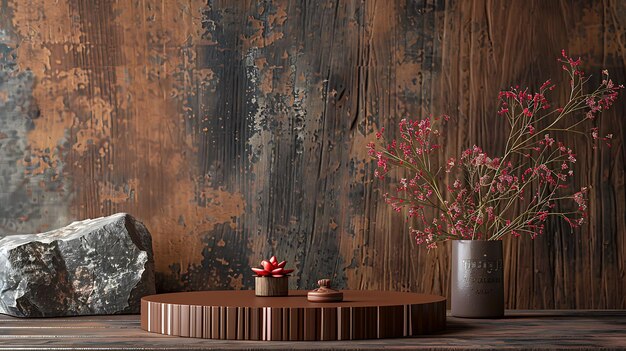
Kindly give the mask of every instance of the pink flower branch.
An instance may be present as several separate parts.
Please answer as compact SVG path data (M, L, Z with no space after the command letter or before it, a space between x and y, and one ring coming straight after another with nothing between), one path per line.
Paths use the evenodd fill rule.
M385 201L397 212L405 210L407 217L416 223L409 229L418 244L424 243L430 248L435 248L437 242L452 239L472 239L497 240L508 234L517 235L528 234L532 237L543 233L545 220L550 216L561 217L573 227L580 226L585 216L587 187L573 194L559 195L570 192L570 180L573 175L573 165L576 161L575 152L554 138L558 135L568 133L588 136L581 127L612 106L622 86L613 84L606 70L602 74L602 82L592 93L584 94L584 86L589 80L580 69L580 59L574 60L563 52L560 61L570 80L568 101L561 107L554 107L546 95L557 87L548 79L535 94L517 87L499 93L500 106L497 114L508 120L509 132L501 157L491 157L478 146L467 149L457 158L449 158L444 166L438 164L442 144L438 143L440 133L437 126L448 121L448 116L413 121L404 119L399 122L399 138L380 148L373 143L368 144L369 154L377 160L376 178L384 179L392 169L402 169L409 175L401 179L393 195L384 194ZM556 201L573 200L578 206L577 211L555 211ZM592 140L603 141L608 145L612 135L600 136L597 128L590 128ZM376 136L381 140L384 129ZM580 111L586 111L581 119Z

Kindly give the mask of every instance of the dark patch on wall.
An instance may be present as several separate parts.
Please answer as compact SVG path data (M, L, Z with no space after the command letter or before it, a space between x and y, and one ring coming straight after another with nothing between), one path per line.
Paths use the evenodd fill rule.
M19 45L19 40L10 21L12 13L6 1L1 1L0 6L0 151L0 211L0 235L42 231L59 224L58 216L62 223L65 219L60 207L55 214L49 207L60 201L66 201L65 196L58 197L58 192L63 192L64 182L58 176L58 172L48 166L52 162L48 159L31 159L27 137L27 133L34 128L33 121L41 115L31 91L36 83L34 75L29 71L20 71L16 61L16 50Z

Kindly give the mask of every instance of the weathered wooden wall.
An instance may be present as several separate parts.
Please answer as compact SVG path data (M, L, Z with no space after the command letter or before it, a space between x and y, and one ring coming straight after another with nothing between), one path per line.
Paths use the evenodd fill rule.
M400 117L445 113L454 116L445 150L455 152L474 143L491 148L503 143L497 132L505 127L495 113L496 91L516 82L529 86L561 75L556 59L562 47L586 60L586 71L597 73L607 67L619 81L626 82L626 1L369 1L324 1L70 0L0 0L0 232L7 234L42 231L79 219L126 211L145 221L154 236L159 290L246 288L253 286L249 266L273 252L291 262L296 269L292 287L311 288L319 277L333 277L339 286L360 289L393 289L446 294L449 289L449 246L432 252L414 246L402 219L384 204L365 147L381 127L391 130ZM562 223L552 223L543 238L505 241L508 307L515 308L626 308L626 204L624 183L626 130L623 117L626 107L624 98L599 121L602 131L612 130L618 140L612 149L594 150L575 139L588 171L578 177L576 185L593 184L590 225L573 235Z

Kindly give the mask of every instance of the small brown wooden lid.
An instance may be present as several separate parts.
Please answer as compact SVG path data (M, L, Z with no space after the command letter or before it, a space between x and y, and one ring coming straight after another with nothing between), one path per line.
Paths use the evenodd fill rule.
M343 300L343 293L334 289L330 288L331 279L322 279L318 281L319 288L312 291L308 292L307 296L307 300L311 302L337 302Z

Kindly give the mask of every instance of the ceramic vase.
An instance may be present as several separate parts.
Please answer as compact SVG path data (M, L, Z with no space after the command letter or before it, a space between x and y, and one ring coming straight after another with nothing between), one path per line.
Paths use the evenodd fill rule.
M502 241L466 240L453 240L452 246L451 314L456 317L475 318L493 318L504 317L504 287L502 245Z

